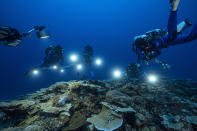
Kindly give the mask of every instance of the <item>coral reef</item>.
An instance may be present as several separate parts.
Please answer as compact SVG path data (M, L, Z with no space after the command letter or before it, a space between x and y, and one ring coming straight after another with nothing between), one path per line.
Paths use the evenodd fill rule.
M87 119L87 121L93 124L94 124L95 128L99 130L110 131L112 131L122 126L123 122L123 118L121 117L119 117L113 114L110 109L108 109L104 107L103 107L102 111L99 114Z
M0 130L5 131L82 131L95 131L99 130L108 131L181 131L197 131L197 82L189 80L164 79L154 85L138 79L123 79L121 80L99 81L81 81L59 82L49 87L27 95L18 100L14 100L7 102L0 102Z

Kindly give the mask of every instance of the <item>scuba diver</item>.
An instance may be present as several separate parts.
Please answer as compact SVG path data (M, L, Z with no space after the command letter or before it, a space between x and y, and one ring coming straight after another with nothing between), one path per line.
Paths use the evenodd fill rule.
M93 54L93 50L92 46L88 45L87 44L84 48L83 55L82 54L83 62L84 64L87 69L83 76L83 79L90 78L88 77L93 77L94 75L93 71L92 70L92 66Z
M45 51L45 56L41 64L32 68L31 70L27 71L24 75L27 77L31 77L32 75L33 71L38 70L47 70L51 67L55 69L58 67L63 67L64 62L63 55L63 48L59 45L55 46L49 46Z
M39 67L43 68L45 67L47 68L51 66L56 65L63 66L63 48L59 45L55 46L49 46L45 51L45 55L44 59L42 63Z
M177 10L180 0L170 0L171 7L170 14L168 22L168 31L158 29L151 31L148 32L143 35L137 36L133 39L135 39L135 41L132 46L133 46L133 51L137 54L138 58L138 64L142 63L140 62L145 62L147 65L151 60L155 60L155 62L159 64L165 69L170 69L170 66L166 63L159 60L156 58L161 54L161 50L170 46L176 45L183 44L187 42L193 41L193 40L197 39L197 24L195 24L192 30L189 34L183 34L182 32L192 25L192 23L187 19L181 23L177 26Z
M127 68L126 69L126 76L128 79L132 79L136 78L136 79L140 77L142 75L141 68L141 67L136 64L129 64Z
M93 57L93 49L90 45L86 45L84 48L83 54L83 58L85 65L90 66L91 66Z
M44 26L36 26L32 29L26 33L22 33L22 34L16 29L2 25L0 25L0 42L5 45L8 46L14 47L20 44L20 43L22 39L23 38L28 36L34 32L34 31L38 31L36 33L38 37L38 38L43 39L49 38L50 36L50 34L46 31Z

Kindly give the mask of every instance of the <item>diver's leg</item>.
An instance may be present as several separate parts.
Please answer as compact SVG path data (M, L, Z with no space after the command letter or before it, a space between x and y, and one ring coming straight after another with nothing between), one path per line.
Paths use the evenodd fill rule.
M171 6L171 11L177 11L179 3L180 3L180 0L170 0Z
M182 34L177 37L178 38L173 41L168 44L170 45L174 45L183 44L187 42L189 42L193 40L196 40L197 38L197 25L196 23L192 30L189 34Z
M197 23L196 23L193 28L187 39L190 40L196 40L197 38Z
M175 39L176 39L177 35L177 10L179 3L180 0L172 0L170 1L171 5L171 10L168 22L168 28L167 26L168 30L168 40L171 41Z
M177 11L171 11L170 14L168 22L168 41L174 41L172 40L176 39L177 35Z

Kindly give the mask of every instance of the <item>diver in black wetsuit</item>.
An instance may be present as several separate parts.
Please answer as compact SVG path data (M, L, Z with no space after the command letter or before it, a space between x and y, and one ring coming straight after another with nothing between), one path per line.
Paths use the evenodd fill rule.
M135 64L129 64L127 68L126 69L126 73L125 71L126 75L126 78L131 79L139 78L142 74L140 66L138 66Z
M50 38L48 37L50 36L48 32L44 30L46 28L43 26L36 26L32 29L26 33L22 33L22 34L16 29L9 27L1 25L0 28L0 42L5 45L7 46L11 46L13 47L19 45L22 39L23 38L28 36L35 31L37 31L36 33L38 37L42 39L46 38Z
M55 46L49 46L45 51L45 56L43 61L41 65L38 66L41 68L47 67L45 68L47 68L51 66L56 65L63 66L63 48L59 45Z
M191 26L192 25L190 21L186 19L186 20L177 26L177 10L180 0L170 0L171 5L171 9L168 24L168 31L162 30L159 29L148 32L144 35L139 36L135 37L135 41L133 45L133 50L138 56L138 64L139 66L141 62L146 62L147 64L150 60L154 59L156 63L157 63L163 66L164 69L168 69L171 67L167 64L155 58L161 54L161 50L170 46L175 45L183 44L191 41L197 39L197 24L195 24L193 29L192 30L189 34L182 34L182 33L186 28Z
M84 48L83 55L83 62L87 70L86 71L83 76L83 79L86 79L94 76L94 74L92 70L92 66L93 54L93 50L92 46L88 45L87 44Z
M64 62L63 55L63 48L59 45L55 46L49 46L45 51L45 56L41 64L37 66L34 67L28 71L24 74L27 77L31 77L32 75L32 71L37 70L48 70L50 67L55 66L63 67Z
M19 31L13 28L2 26L4 27L0 27L0 40L4 45L11 46L17 46L20 42L22 38L23 35L18 32Z
M85 65L90 66L91 68L93 56L93 49L90 45L86 45L84 48L83 54L83 58Z

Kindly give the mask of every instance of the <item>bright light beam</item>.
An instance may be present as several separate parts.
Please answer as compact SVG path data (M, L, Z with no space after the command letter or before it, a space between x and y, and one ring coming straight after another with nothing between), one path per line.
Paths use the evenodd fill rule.
M34 69L32 73L34 74L32 75L38 75L39 73L40 72L36 69Z
M70 54L70 59L72 62L76 62L78 60L78 56L76 54L72 54L71 56Z
M43 39L48 39L50 37L48 36L43 36L39 38Z
M100 66L102 64L102 60L100 59L96 59L95 64L96 62L96 65Z
M121 72L120 70L114 70L113 72L113 76L116 78L120 78L122 73Z
M55 70L57 70L58 66L56 65L54 65L53 68Z
M158 80L157 76L156 76L152 74L153 75L149 75L148 78L148 80L149 82L154 84L154 82L155 84Z
M77 65L77 70L82 70L83 66L80 64Z
M63 73L66 71L63 69L61 69L60 72Z

